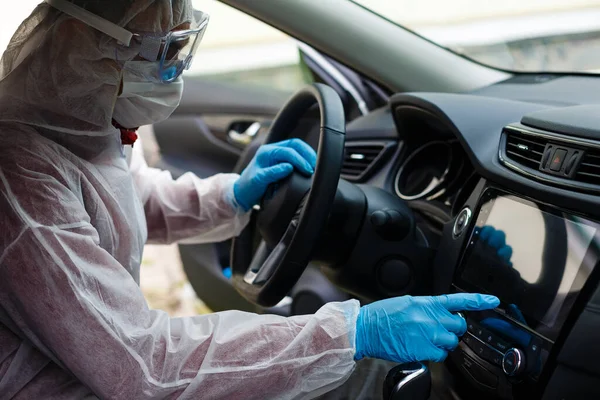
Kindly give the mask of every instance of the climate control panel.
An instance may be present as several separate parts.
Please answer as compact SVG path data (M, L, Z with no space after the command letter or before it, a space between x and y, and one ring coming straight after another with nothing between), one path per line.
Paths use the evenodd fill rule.
M535 382L539 377L544 361L547 356L549 348L542 338L534 334L520 330L515 323L502 318L497 312L492 312L486 315L479 313L460 314L467 320L467 331L463 337L458 350L451 354L451 358L468 380L477 384L479 388L496 393L509 391L514 383L526 381Z

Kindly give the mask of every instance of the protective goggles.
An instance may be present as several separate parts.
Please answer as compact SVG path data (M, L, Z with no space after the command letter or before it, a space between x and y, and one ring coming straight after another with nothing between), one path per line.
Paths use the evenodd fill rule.
M209 15L194 9L194 20L191 24L189 29L173 31L166 33L133 33L78 6L66 0L45 0L46 3L68 15L81 21L118 41L119 46L116 50L116 61L122 61L125 69L131 68L134 72L138 73L143 70L144 78L150 82L161 83L169 83L178 79L184 71L190 68L195 54L199 45L202 40L209 21ZM131 48L139 49L137 60L131 61ZM141 68L135 65L141 62L145 63L152 62L155 66Z

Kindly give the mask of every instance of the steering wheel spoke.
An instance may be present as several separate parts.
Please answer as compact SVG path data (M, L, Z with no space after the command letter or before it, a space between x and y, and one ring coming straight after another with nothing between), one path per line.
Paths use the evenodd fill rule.
M253 284L263 284L271 277L283 260L286 252L289 246L292 242L292 239L296 231L298 224L297 220L292 220L282 238L268 256L258 271L254 280Z
M265 241L262 239L255 253L252 258L250 265L243 279L249 284L253 284L258 273L260 269L263 264L267 259L270 253L267 245Z

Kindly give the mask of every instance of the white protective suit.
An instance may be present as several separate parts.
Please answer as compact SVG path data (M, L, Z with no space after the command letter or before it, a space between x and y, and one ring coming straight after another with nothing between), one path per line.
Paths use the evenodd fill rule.
M170 318L165 312L149 309L138 285L142 250L147 239L153 243L220 241L238 233L248 220L227 202L236 175L221 175L202 180L189 173L174 181L168 173L148 167L138 151L128 167L118 131L111 126L112 112L120 85L121 71L113 59L115 41L43 3L18 29L0 62L0 322L0 399L67 399L91 397L133 399L157 398L206 399L305 399L341 384L353 370L355 324L360 305L355 301L326 305L316 315L287 318L232 312L186 318ZM134 32L166 32L192 17L190 3L184 0L74 1Z

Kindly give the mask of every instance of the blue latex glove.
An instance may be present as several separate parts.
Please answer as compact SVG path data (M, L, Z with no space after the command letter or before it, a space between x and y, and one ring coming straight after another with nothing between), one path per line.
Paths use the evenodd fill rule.
M355 360L359 360L364 357L377 358L400 363L419 361L428 361L442 362L446 357L448 352L458 346L459 338L467 331L466 320L452 313L463 310L476 311L496 308L500 303L496 297L487 295L461 293L434 297L415 297L407 296L383 300L361 307L357 321Z
M516 342L523 347L527 347L531 340L531 334L516 326L512 324L507 321L496 318L487 318L481 321L482 326L483 326L494 331L499 332L504 336L509 338Z
M236 202L244 211L248 211L261 200L270 184L280 181L290 175L295 168L300 172L308 176L313 174L317 157L315 151L307 144L299 139L291 139L282 142L261 146L247 168L242 172L241 176L234 184L234 194Z
M497 230L491 226L485 226L481 228L480 237L481 240L497 250L497 255L503 259L503 260L512 265L511 260L513 250L511 246L507 245L506 240L506 236L505 232L501 230Z
M232 277L232 269L229 267L227 267L223 269L223 274L227 279L231 279Z

